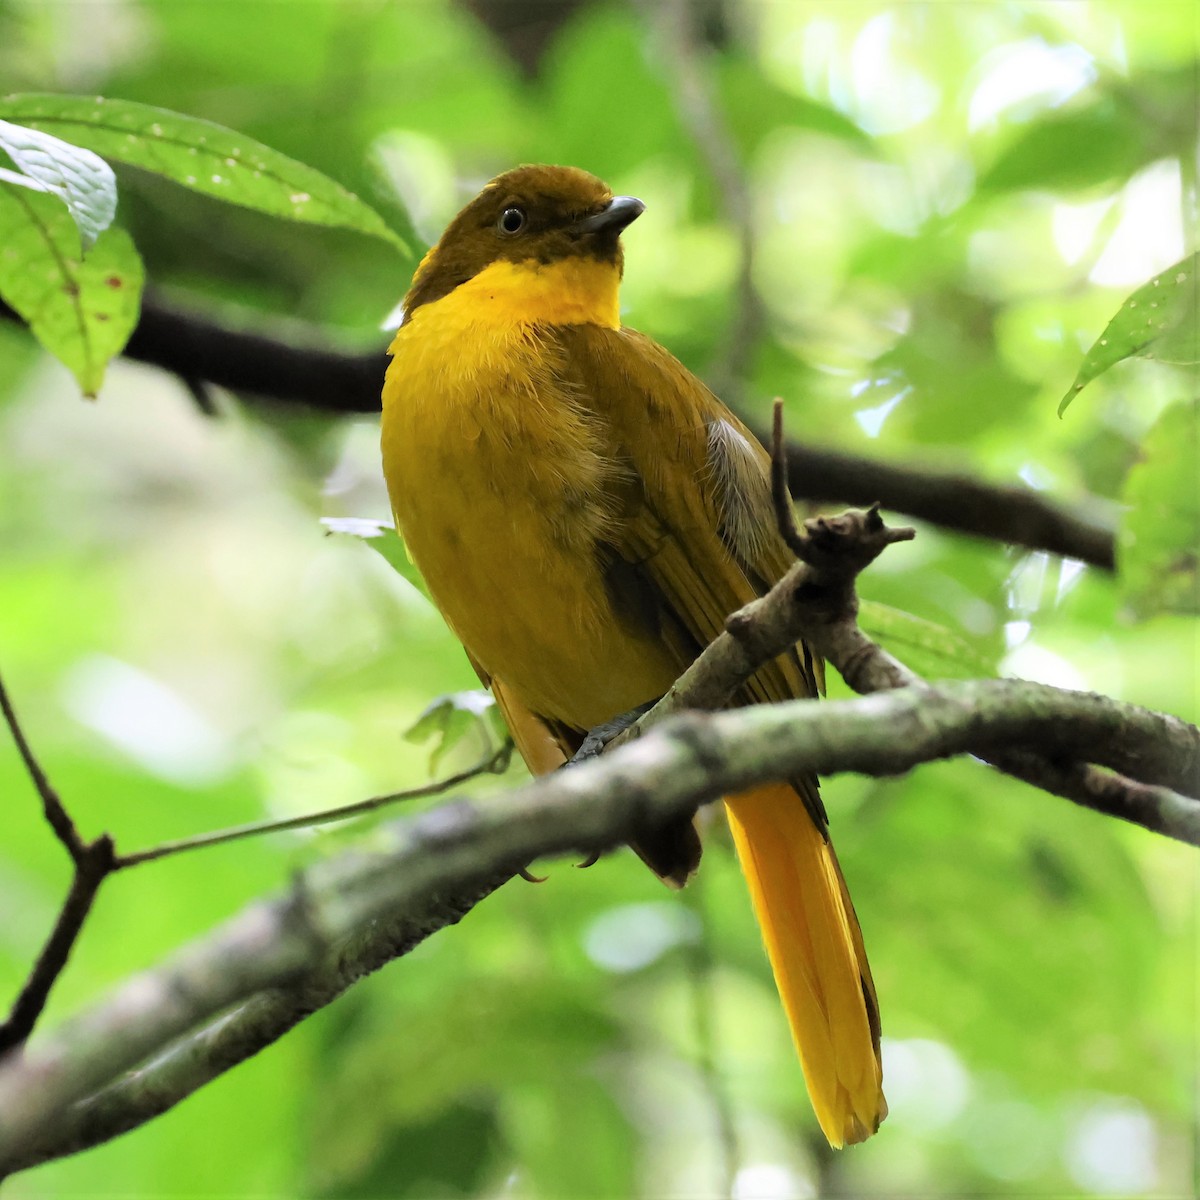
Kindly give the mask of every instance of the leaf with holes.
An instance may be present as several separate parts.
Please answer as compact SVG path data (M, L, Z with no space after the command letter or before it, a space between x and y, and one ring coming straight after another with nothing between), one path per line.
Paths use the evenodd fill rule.
M950 628L881 603L864 600L860 602L859 622L864 632L917 673L928 679L945 679L991 677L997 675L998 663Z
M116 179L111 167L97 154L35 129L0 120L0 146L24 175L15 179L8 171L4 176L8 182L30 187L26 180L33 180L35 189L57 196L66 206L77 227L84 252L89 250L101 233L110 226L115 215L117 203Z
M1196 449L1200 435L1200 399L1176 404L1166 409L1146 436L1138 461L1129 472L1124 491L1125 513L1117 536L1120 590L1133 611L1142 618L1162 612L1200 613L1200 491L1196 471Z
M111 226L95 242L86 258L81 258L78 230L68 210L54 196L0 182L0 296L24 319L39 342L72 371L85 395L94 398L101 385L108 362L122 350L137 323L144 275L141 261L127 232Z
M1060 402L1058 412L1060 416L1083 387L1118 362L1136 356L1179 365L1194 365L1200 361L1200 334L1197 319L1197 295L1200 290L1197 273L1200 268L1200 254L1194 254L1168 268L1131 294L1088 352L1072 386Z
M278 217L319 225L347 228L385 240L407 254L407 246L373 209L340 185L317 170L223 126L208 121L140 103L96 97L24 93L0 99L0 115L84 147L115 161L123 162L160 175L193 190Z

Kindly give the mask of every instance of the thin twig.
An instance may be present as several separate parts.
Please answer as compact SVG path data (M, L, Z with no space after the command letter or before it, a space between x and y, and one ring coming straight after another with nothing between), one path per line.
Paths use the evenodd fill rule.
M799 558L797 549L800 539L800 532L796 522L794 504L789 485L788 474L788 455L783 426L783 398L776 397L773 403L772 422L772 434L770 446L771 464L770 478L772 498L778 530L786 543Z
M815 570L816 577L795 589L796 620L814 652L833 663L848 685L860 694L898 687L925 686L922 679L868 638L857 624L856 576L891 541L908 540L913 530L885 530L876 504L865 514L860 526L853 511L831 519L818 518L806 522L803 532L797 530L788 485L787 448L783 437L782 402L775 400L771 450L772 494L780 532L799 559ZM1180 828L1192 829L1193 809L1170 789L1176 788L1187 797L1200 797L1200 736L1187 723L1177 722L1163 733L1157 761L1143 762L1137 750L1120 762L1106 756L1106 748L1079 752L1074 762L1023 750L981 751L977 756L1002 772L1078 804L1173 837ZM741 621L743 629L754 627L753 604L729 619ZM1094 763L1117 768L1113 771L1100 770ZM870 535L883 539L876 549ZM756 653L772 653L769 644Z
M53 986L65 968L102 883L111 873L193 850L278 831L315 826L364 814L397 802L440 794L483 773L502 773L511 758L512 746L507 740L500 748L490 750L477 764L437 782L298 817L262 821L173 841L126 855L117 855L112 837L106 833L90 842L84 840L30 747L6 689L0 679L0 707L28 773L42 801L46 819L70 855L73 866L72 882L52 929L6 1019L0 1025L0 1056L25 1042L37 1024Z
M124 869L190 851L275 832L313 827L347 819L381 809L392 804L437 795L483 774L504 772L511 758L513 744L507 740L499 748L491 750L474 765L443 779L408 789L381 795L329 809L287 818L264 820L163 843L151 848L126 855L118 855L113 864L113 870Z
M196 376L180 376L181 382L195 403L199 412L206 417L214 417L218 415L218 408L213 393L212 385L208 381Z
M856 576L889 545L913 537L912 529L886 527L876 508L806 521L802 531L796 529L786 485L787 475L781 417L777 406L772 458L772 489L781 531L801 560L769 592L732 615L719 635L650 711L608 745L610 750L634 739L670 715L691 708L710 710L721 706L760 667L803 639L815 654L833 664L852 689L864 695L888 689L930 686L869 638L857 624ZM1176 804L1175 795L1200 796L1200 731L1182 721L1159 714L1139 729L1132 722L1151 718L1147 711L1124 705L1103 744L1083 745L1051 756L980 747L976 755L1003 771L1074 802L1177 838L1192 839L1192 809Z
M65 968L101 884L113 868L113 842L106 833L89 843L84 840L33 752L2 680L0 680L0 707L28 774L41 800L46 821L70 856L73 867L72 882L54 925L0 1030L0 1055L24 1043L32 1032L44 1009L53 986Z
M111 870L112 842L105 834L92 845L95 853L85 853L76 866L68 893L49 936L43 946L5 1021L0 1026L0 1056L27 1040L45 1008L51 989L65 968L72 950L81 932L100 886Z
M45 816L59 840L68 851L73 861L77 862L84 851L84 843L74 823L31 749L2 680L0 678L0 707L26 769L42 802Z

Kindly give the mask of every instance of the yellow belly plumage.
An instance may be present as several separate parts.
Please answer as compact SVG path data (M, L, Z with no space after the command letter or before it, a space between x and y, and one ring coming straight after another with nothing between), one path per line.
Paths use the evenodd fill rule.
M382 440L397 527L449 625L485 672L508 682L531 710L585 730L664 692L678 672L674 663L652 640L635 638L613 622L594 548L609 521L602 490L612 470L587 412L573 401L558 365L561 354L542 332L552 324L617 324L613 269L571 261L548 266L497 263L435 303L423 306L395 337L385 391ZM589 270L601 285L612 275L612 287L592 286L597 302L564 306L554 296L585 294Z

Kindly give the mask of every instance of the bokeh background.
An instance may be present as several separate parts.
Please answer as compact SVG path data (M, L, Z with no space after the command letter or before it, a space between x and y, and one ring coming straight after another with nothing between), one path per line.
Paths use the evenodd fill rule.
M752 417L782 395L790 433L820 446L1024 484L1118 522L1129 472L1157 418L1195 382L1157 363L1125 362L1054 415L1085 351L1131 289L1194 249L1198 20L1189 2L901 3L698 0L691 4L453 0L4 0L0 5L0 76L5 90L84 92L147 102L221 122L325 171L370 201L421 249L486 178L520 161L574 162L648 203L626 240L625 320L659 339ZM1197 1194L1197 876L1195 855L959 761L885 781L838 777L825 785L840 854L863 922L883 1006L889 1119L876 1140L836 1156L821 1144L723 831L711 829L703 874L682 898L669 894L626 852L583 872L552 862L544 886L508 885L466 918L158 1121L105 1147L10 1180L10 1196L544 1197L901 1195L1190 1196ZM402 736L432 697L476 685L466 660L426 602L357 539L326 536L321 517L386 517L376 424L219 395L219 418L206 417L177 378L119 361L93 404L19 326L0 321L0 665L49 772L87 832L112 831L126 849L266 815L299 813L425 780L431 755ZM1197 628L1102 570L923 528L864 578L864 594L947 628L970 648L960 665L1097 690L1197 719ZM160 293L230 321L375 348L415 264L364 237L287 224L200 198L132 169L119 169L121 211ZM232 845L142 868L111 880L50 1008L52 1022L365 831L363 825ZM69 876L13 750L0 744L0 995L14 994L54 915ZM476 753L468 738L439 769Z

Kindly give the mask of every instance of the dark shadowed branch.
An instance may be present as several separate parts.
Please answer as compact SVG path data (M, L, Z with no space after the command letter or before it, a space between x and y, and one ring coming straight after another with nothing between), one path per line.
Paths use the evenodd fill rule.
M793 496L800 501L864 505L877 502L886 508L957 533L980 537L1075 559L1111 572L1115 567L1113 526L1105 515L1061 505L1025 486L992 484L973 476L929 466L889 463L792 441L788 443L788 474ZM1088 507L1106 512L1110 505L1107 501L1092 500Z
M167 301L150 290L143 299L141 319L125 350L125 357L159 367L180 377L190 394L211 403L206 385L216 385L238 394L249 402L270 401L344 415L377 413L387 359L382 347L357 352L337 347L321 328L299 329L294 321L276 329L262 316L237 326ZM1108 520L1055 502L1029 488L985 483L972 476L929 466L893 464L793 442L788 445L789 482L794 498L824 503L864 505L874 503L955 532L1070 557L1107 570L1114 568L1113 528ZM0 302L0 315L17 321L15 314Z

